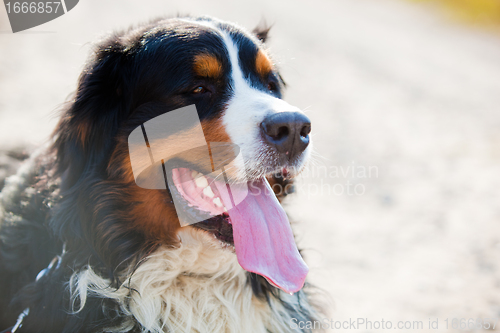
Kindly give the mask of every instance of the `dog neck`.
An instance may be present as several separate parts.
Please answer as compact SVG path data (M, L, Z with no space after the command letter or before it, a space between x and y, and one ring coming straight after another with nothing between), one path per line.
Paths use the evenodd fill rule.
M179 232L180 246L174 248L165 246L158 249L151 255L131 274L124 279L124 283L118 289L110 287L110 281L99 276L90 268L74 274L71 280L71 285L73 301L80 304L78 311L84 308L87 295L113 299L119 303L126 318L122 327L110 329L124 331L132 330L137 321L147 332L253 332L289 332L291 319L283 305L283 298L279 301L271 296L268 302L255 296L248 281L248 273L241 268L232 249L223 247L220 242L210 235L189 226ZM285 298L291 295L283 293Z

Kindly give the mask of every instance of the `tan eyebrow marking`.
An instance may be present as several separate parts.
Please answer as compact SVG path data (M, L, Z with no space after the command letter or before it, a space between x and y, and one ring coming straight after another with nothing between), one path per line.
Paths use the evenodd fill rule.
M272 71L273 67L271 61L267 55L263 50L259 50L256 56L256 60L255 63L257 72L261 77L265 77Z
M222 65L218 59L213 55L203 53L195 56L194 61L194 70L197 75L204 77L219 78L222 74Z

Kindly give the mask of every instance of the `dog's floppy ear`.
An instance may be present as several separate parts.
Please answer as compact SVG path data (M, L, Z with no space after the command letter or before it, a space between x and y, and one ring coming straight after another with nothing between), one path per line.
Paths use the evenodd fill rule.
M268 38L268 34L272 26L273 25L269 26L263 18L254 30L252 32L256 35L259 40L264 43L266 42Z
M68 104L54 133L55 139L53 147L57 155L57 170L62 176L62 188L67 189L71 187L94 168L104 167L109 158L110 148L113 143L113 139L118 129L118 125L126 110L122 110L125 103L123 96L127 96L123 90L125 86L123 82L124 69L123 62L123 49L115 36L98 46L97 50L92 59L80 76L77 90L73 101Z

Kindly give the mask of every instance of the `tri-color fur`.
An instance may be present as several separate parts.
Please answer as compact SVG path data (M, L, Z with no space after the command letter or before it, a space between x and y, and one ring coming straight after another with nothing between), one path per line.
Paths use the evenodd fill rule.
M291 320L308 321L317 319L307 292L308 284L298 293L289 295L272 286L262 277L245 271L238 265L233 249L213 236L231 231L215 230L220 223L215 218L207 224L210 228L195 225L181 228L168 190L143 190L135 184L128 155L127 138L129 133L144 122L168 111L192 104L196 105L207 141L237 143L243 153L243 164L228 173L235 179L267 176L273 184L287 185L289 181L270 175L283 167L259 136L258 127L264 116L275 112L300 110L281 100L283 82L264 45L267 30L250 33L232 24L205 17L162 19L112 35L97 44L93 55L80 77L75 95L63 112L50 147L42 148L27 161L17 174L8 179L1 194L0 247L0 330L10 327L25 308L31 309L18 332L39 333L119 332L291 332ZM310 147L288 167L292 173L302 168L310 153ZM60 260L36 280L37 274L56 257Z

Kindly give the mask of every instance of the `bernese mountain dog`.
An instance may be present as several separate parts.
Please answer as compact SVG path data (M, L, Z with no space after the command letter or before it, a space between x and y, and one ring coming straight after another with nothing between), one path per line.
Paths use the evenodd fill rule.
M113 34L98 42L79 79L76 93L65 106L50 144L32 154L15 175L7 179L1 195L0 246L0 329L19 333L136 332L276 332L306 332L295 323L319 320L305 279L308 270L296 246L290 224L279 201L293 189L292 180L304 167L311 152L310 121L300 110L281 99L284 83L265 45L268 28L249 32L234 24L207 17L178 17L157 20ZM202 132L209 148L211 142L238 146L238 158L223 168L226 185L239 182L248 186L247 195L233 206L223 194L224 183L212 176L205 163L184 159L173 168L162 167L176 186L155 189L139 186L131 160L130 136L132 132L157 117L188 107L195 108ZM146 142L147 147L162 146L165 154L169 149L169 142L188 140L182 127ZM180 204L190 217L209 211L211 217L183 225L178 216Z

